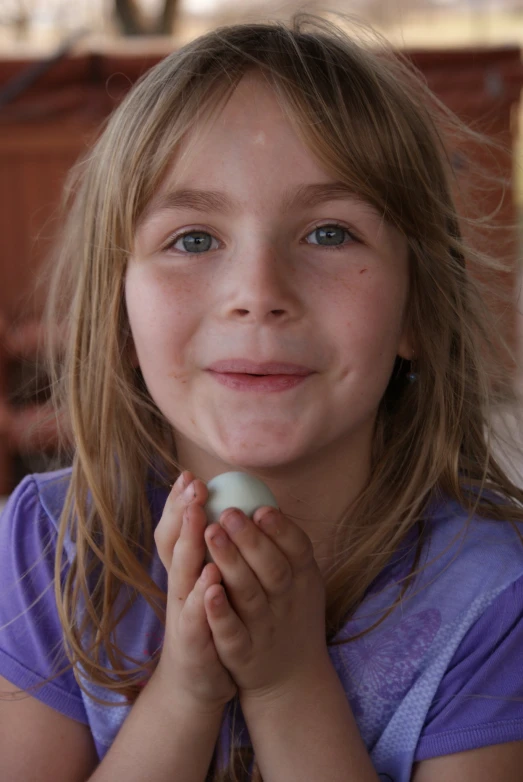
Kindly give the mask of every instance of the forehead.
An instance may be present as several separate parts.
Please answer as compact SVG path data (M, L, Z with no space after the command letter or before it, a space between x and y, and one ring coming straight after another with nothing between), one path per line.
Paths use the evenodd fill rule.
M308 164L319 168L319 164L312 150L307 147L296 131L295 120L281 104L275 92L262 75L254 73L244 76L224 104L217 108L208 110L186 135L177 150L171 169L178 176L183 175L185 166L190 165L193 176L213 162L219 168L236 159L245 168L248 163L265 166L283 158L281 150L285 149L288 162L286 169L290 170L292 166Z
M148 206L146 214L158 208L165 200L165 195L175 190L204 189L208 191L227 191L240 197L245 196L253 203L265 194L270 197L312 183L334 185L336 177L323 167L318 158L299 136L292 120L279 102L273 90L262 75L254 73L244 76L226 102L219 110L207 112L185 135L172 156L161 183ZM226 205L222 198L222 209Z
M139 228L150 219L176 212L196 211L202 214L225 214L232 217L248 214L271 220L330 202L342 200L356 208L360 216L366 214L380 232L386 227L382 211L363 199L355 187L337 177L336 171L327 169L297 131L296 120L279 100L274 90L261 73L253 72L245 75L219 109L203 115L178 146L161 183L139 220Z

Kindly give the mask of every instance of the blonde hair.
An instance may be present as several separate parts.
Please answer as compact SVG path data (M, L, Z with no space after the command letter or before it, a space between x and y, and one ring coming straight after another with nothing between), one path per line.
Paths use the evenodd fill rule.
M122 583L130 587L164 620L166 597L147 573L153 551L153 523L144 488L153 474L171 483L183 467L175 460L172 429L149 395L139 371L133 366L128 348L130 335L123 294L123 281L137 222L159 185L178 144L200 120L221 107L248 70L263 72L306 144L326 168L379 210L407 238L410 250L410 295L408 319L416 341L418 383L408 384L399 358L378 412L369 484L337 525L338 557L327 578L327 639L331 641L410 530L418 528L417 554L423 541L423 514L431 500L441 495L456 500L472 515L510 521L523 519L522 495L493 456L489 434L492 407L510 398L511 378L507 366L508 348L484 306L478 277L469 275L471 265L487 276L501 265L461 239L465 219L457 216L454 198L456 184L446 146L448 134L474 137L434 98L406 60L373 37L371 46L344 33L341 27L309 14L296 14L291 23L247 24L215 29L168 56L137 83L110 118L98 142L71 174L64 230L49 297L49 327L59 325L66 335L64 355L50 357L56 408L66 414L74 446L72 476L60 528L56 564L55 593L71 664L81 664L90 681L135 699L142 679L157 663L124 670L125 654L113 644L113 631L120 618L111 611ZM61 588L61 549L69 530L76 546L76 559ZM416 558L391 611L413 582L418 563ZM82 625L76 619L80 599L87 608ZM111 669L101 664L100 650L106 650Z

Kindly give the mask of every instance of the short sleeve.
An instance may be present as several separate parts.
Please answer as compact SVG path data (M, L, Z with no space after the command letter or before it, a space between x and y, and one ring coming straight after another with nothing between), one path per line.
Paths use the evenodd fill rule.
M24 690L54 675L68 664L63 645L61 627L54 594L54 563L57 534L56 527L41 504L37 482L32 476L27 476L11 495L0 517L0 674L16 686ZM84 723L88 722L79 687L71 670L69 669L29 694L69 717Z
M453 657L437 691L420 737L414 760L421 761L433 757L475 749L485 746L523 739L523 668L521 664L523 649L523 576L509 586L497 597L465 636Z

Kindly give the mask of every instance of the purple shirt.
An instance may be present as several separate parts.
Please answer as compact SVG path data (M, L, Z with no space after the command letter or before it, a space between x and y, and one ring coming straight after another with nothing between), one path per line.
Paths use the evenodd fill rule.
M511 575L491 576L491 589L466 630L460 637L457 646L448 652L435 686L409 749L402 738L394 738L394 718L410 696L417 705L421 698L415 691L429 665L437 668L439 640L445 650L445 626L459 626L462 614L452 614L459 596L467 607L485 579L480 572L467 581L472 594L461 596L457 561L450 585L456 583L456 594L447 586L438 594L437 583L443 588L443 575L423 589L423 603L413 596L411 609L397 608L390 621L358 641L328 650L346 691L364 739L378 772L391 775L395 782L409 779L414 761L523 738L523 703L512 699L523 698L523 669L520 662L523 645L523 551L510 536L508 523L478 521L468 548L477 570L510 569ZM26 477L11 496L0 520L0 674L22 689L38 683L56 671L66 661L52 583L58 518L70 474L70 470ZM71 670L34 692L34 696L65 715L90 726L100 759L106 753L129 710L128 704L113 697L116 706L100 707L81 691ZM163 631L152 611L139 599L119 629L118 641L135 660L145 662L162 643ZM369 590L362 607L370 605L407 570L410 559L395 557ZM452 503L431 520L435 533L463 522ZM165 488L147 492L157 522L168 494ZM495 546L482 541L482 529L502 537L499 548L508 551L509 560L496 560ZM160 587L166 589L166 573L155 553L150 574ZM360 610L347 625L347 633L365 625L365 611ZM69 541L63 561L64 575L75 550ZM391 743L398 748L398 758L383 763ZM227 742L228 724L225 714L221 738ZM107 690L90 688L108 700ZM387 730L392 731L388 746ZM462 570L468 566L464 557Z

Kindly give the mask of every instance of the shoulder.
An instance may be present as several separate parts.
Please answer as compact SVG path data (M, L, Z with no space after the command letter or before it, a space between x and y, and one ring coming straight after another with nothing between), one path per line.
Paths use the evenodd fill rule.
M69 485L71 473L71 467L60 470L37 474L26 475L9 496L2 512L1 518L3 528L9 519L24 517L28 514L34 516L45 517L54 527L58 526L59 520Z
M11 493L0 516L0 550L6 554L10 550L19 562L28 561L40 551L48 550L54 546L61 513L70 481L71 468L56 471L26 476Z
M523 577L523 523L485 518L469 514L457 501L445 499L431 504L424 515L424 533L420 557L415 570L415 577L403 602L404 610L410 601L408 595L412 596L412 602L424 601L426 595L433 596L436 606L442 597L447 604L449 594L453 594L454 606L459 602L458 589L466 606L471 597L485 595L488 603L497 594L519 578ZM383 603L383 609L396 597L397 590L413 570L418 540L418 529L412 528L405 540L368 590L365 602Z
M0 547L3 540L18 536L25 536L23 530L32 528L31 537L38 533L42 536L47 529L52 535L58 532L60 521L71 482L72 466L59 470L30 474L21 481L8 498L0 517ZM154 524L158 522L164 507L169 492L164 484L158 485L152 480L144 488ZM74 547L68 530L64 539L65 550L69 559L74 558ZM88 502L91 495L88 490ZM74 528L74 518L72 524Z
M444 500L432 506L426 515L427 539L422 558L420 580L426 583L437 584L436 576L446 574L444 580L448 589L450 578L457 585L468 586L470 595L477 586L477 593L499 592L523 575L523 523L485 518L470 514L454 500Z
M491 657L496 656L496 666L511 671L519 659L523 610L523 544L520 537L521 524L472 516L456 502L446 500L431 508L425 519L427 534L415 578L395 610L387 614L400 582L412 566L412 547L387 584L367 597L345 629L349 636L373 630L347 646L340 661L340 672L347 672L348 690L364 740L370 746L376 767L386 771L397 763L407 763L410 780L410 766L421 734L418 760L498 741L507 724L502 710L492 714L493 696L507 696L521 696L519 674L516 682L510 672L506 681L492 677ZM482 735L480 743L467 743L479 728L477 694L487 693L485 701L491 711L485 710L479 722L488 723L495 719L501 732ZM372 630L372 622L384 614L384 620ZM450 732L457 738L451 749ZM458 709L464 700L468 710Z
M25 510L39 511L48 517L56 526L58 522L70 482L72 467L59 470L42 473L31 474L24 477L9 496L2 514L3 517L12 515L16 511L21 512Z
M27 476L27 480L35 496L35 500L40 504L42 510L53 524L57 527L71 480L72 468L68 467L63 469L44 473L37 473Z
M520 661L523 638L523 577L519 577L500 593L467 632L456 650L438 687L427 715L416 751L416 761L440 755L477 749L485 745L523 740L523 678Z
M10 550L20 559L30 557L39 550L52 546L55 538L63 505L69 484L71 468L52 472L28 475L22 480L10 495L0 517L0 550L5 553Z
M72 467L41 473L37 473L26 475L10 495L2 513L2 518L23 515L27 513L36 514L43 519L47 520L53 527L57 528L70 482Z
M35 697L66 715L82 722L87 721L80 691L72 671L63 667L69 665L63 644L62 628L54 593L55 567L59 502L53 507L53 499L65 496L68 479L68 470L38 475L31 475L24 478L11 494L0 518L0 674L18 688L26 690L36 685ZM66 551L61 561L67 566L70 555Z

